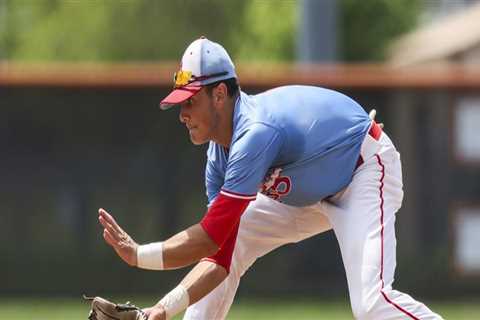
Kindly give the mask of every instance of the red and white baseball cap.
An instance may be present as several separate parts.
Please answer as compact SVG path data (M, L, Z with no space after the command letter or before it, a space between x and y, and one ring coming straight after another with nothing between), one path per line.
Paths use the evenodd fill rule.
M160 109L165 110L181 103L190 98L201 90L203 86L222 80L232 78L236 78L235 67L231 59L225 49L220 44L210 41L203 36L190 44L183 55L181 63L181 69L174 74L174 90L165 98L160 103Z

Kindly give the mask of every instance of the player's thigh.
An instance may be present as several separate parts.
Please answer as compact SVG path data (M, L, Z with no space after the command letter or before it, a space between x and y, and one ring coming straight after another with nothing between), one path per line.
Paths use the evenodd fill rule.
M348 187L330 200L331 204L324 201L322 210L326 213L334 229L341 247L344 251L357 253L353 255L349 255L344 262L349 263L348 259L367 261L361 255L366 252L372 252L365 243L371 244L378 250L376 242L380 241L382 236L385 242L395 239L394 230L395 215L401 205L403 194L402 176L399 155L387 139L386 146L380 153L367 160L364 164L355 171L352 181Z
M285 244L299 241L324 231L331 229L330 224L325 215L316 208L298 208L286 205L259 194L256 200L249 205L242 217L230 267L230 271L226 279L210 293L195 304L188 308L184 319L194 320L199 319L225 319L232 303L242 276L258 258Z
M235 270L241 276L254 262L258 258L285 244L297 242L314 235L331 229L330 223L324 214L317 207L295 207L284 204L269 198L263 194L258 194L257 199L248 206L245 212L242 216L236 243L234 251L232 264Z
M332 204L324 203L324 209L328 214L340 246L342 257L346 271L352 305L353 309L362 309L363 304L367 302L372 292L379 294L379 289L392 284L396 261L395 223L396 213L400 206L403 195L401 180L401 175L398 171L399 159L390 154L384 155L380 154L369 160L356 172L352 182L342 194L332 200Z

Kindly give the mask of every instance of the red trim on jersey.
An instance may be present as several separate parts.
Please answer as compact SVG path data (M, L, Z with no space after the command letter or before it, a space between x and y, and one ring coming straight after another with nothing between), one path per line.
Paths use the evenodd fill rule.
M220 190L220 194L221 194L232 197L233 198L249 200L255 200L256 198L256 194L250 195L243 194L239 193L237 193L223 189Z
M231 197L222 193L220 193L210 207L200 223L200 224L213 241L220 247L219 251L214 255L206 259L223 266L228 272L229 270L240 222L240 218L250 202L250 200Z
M381 293L385 300L390 304L396 308L403 313L407 315L412 319L419 320L419 319L409 312L401 307L390 299L383 290L384 288L384 280L383 276L384 262L384 203L383 192L384 182L383 182L385 175L385 168L378 154L376 154L378 164L379 164L382 169L382 174L380 180L380 185L379 189L381 202L380 203L380 208L381 214L380 218L381 228L381 266L380 279L382 284L381 289Z

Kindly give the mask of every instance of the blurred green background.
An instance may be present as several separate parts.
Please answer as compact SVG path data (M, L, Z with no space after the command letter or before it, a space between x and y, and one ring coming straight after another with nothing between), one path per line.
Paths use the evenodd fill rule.
M236 320L245 320L250 319L267 320L271 319L282 320L296 319L301 320L328 320L332 319L341 320L353 319L347 301L313 301L310 296L303 299L297 298L286 300L242 300L234 304L227 319ZM4 319L25 320L35 319L42 320L62 320L66 319L75 320L86 319L85 312L86 306L77 299L38 299L14 300L8 299L0 303ZM430 306L439 312L445 319L466 320L477 320L480 307L473 302L450 303L431 303ZM139 299L146 306L156 302L151 299ZM173 319L182 319L180 314Z
M140 243L165 239L202 218L206 202L203 184L205 146L193 148L179 123L177 111L159 113L158 102L170 89L170 84L108 86L55 84L42 82L15 84L9 71L21 66L25 71L41 66L47 70L61 67L66 76L78 69L70 68L78 63L92 63L100 69L113 63L178 63L184 48L201 34L224 45L238 65L280 63L294 66L303 62L342 66L353 63L387 65L392 44L400 37L425 25L439 15L448 17L450 1L404 0L298 0L196 0L106 0L102 1L32 0L0 0L0 198L0 310L4 319L83 319L88 308L80 299L81 294L125 297L139 305L146 306L155 302L178 282L188 270L148 272L133 269L123 264L103 241L97 219L97 208L102 207L110 211L132 236ZM351 95L368 110L374 107L403 156L405 187L405 201L397 219L398 263L395 286L426 302L447 319L480 319L480 273L466 274L456 265L454 209L460 204L477 203L480 192L480 166L466 166L456 160L452 141L455 130L455 104L463 97L476 96L479 87L458 85L430 86L350 86L340 84L334 88ZM335 235L329 232L297 244L284 247L259 260L243 279L229 319L351 319L346 282ZM269 89L272 85L245 83L241 87L249 94ZM310 45L329 46L332 50L311 56ZM466 10L476 1L452 1ZM88 79L95 82L95 72Z
M277 0L235 0L231 1L211 0L181 0L177 1L133 0L76 1L60 0L2 0L0 6L2 13L0 32L0 58L23 61L141 61L178 60L186 45L202 34L221 43L228 49L235 61L294 61L296 52L296 42L303 15L303 1ZM338 12L338 60L345 61L381 60L384 56L386 47L394 37L414 28L421 11L421 0L370 0L366 1L342 0L334 3Z

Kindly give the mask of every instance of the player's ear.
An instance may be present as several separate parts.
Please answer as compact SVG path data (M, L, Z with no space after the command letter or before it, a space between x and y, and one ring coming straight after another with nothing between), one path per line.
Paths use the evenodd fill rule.
M226 99L228 95L227 88L225 84L225 83L222 82L214 88L213 96L214 100L214 102L219 104L223 104Z

